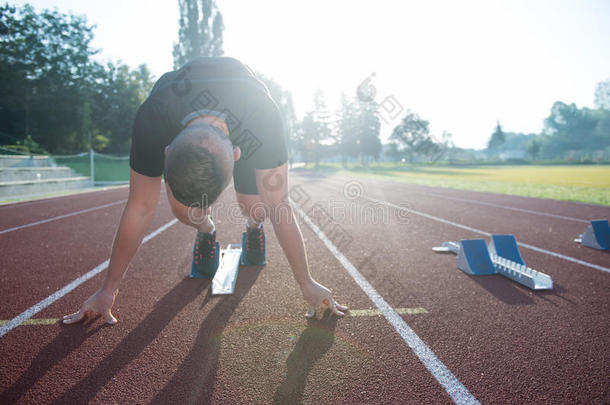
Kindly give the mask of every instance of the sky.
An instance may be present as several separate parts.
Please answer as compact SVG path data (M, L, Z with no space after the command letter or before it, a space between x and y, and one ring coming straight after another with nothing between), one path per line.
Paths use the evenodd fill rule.
M596 83L610 78L610 0L513 0L407 1L311 0L307 1L267 0L216 0L225 22L224 41L225 55L234 57L270 77L292 92L298 117L312 109L314 91L323 89L330 109L336 110L341 92L353 98L360 84L373 89L382 121L381 138L385 140L408 109L429 121L432 134L438 137L444 131L451 133L457 147L484 148L498 120L505 131L539 133L554 101L575 103L580 107L592 107ZM31 0L36 9L53 8L86 16L89 23L97 25L93 45L101 50L99 60L120 60L133 67L145 62L157 77L173 68L172 50L178 36L178 0ZM11 1L10 4L22 5L26 1Z

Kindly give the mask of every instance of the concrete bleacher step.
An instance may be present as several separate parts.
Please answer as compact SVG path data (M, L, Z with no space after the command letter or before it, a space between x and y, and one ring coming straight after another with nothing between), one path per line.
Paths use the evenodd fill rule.
M51 167L55 166L53 160L48 156L27 156L5 155L0 155L0 168L23 167Z
M2 155L0 158L0 199L8 199L12 197L19 197L39 195L89 187L91 186L90 178L75 174L70 167L56 166L52 158L48 156L22 156Z
M15 181L0 182L0 199L18 196L37 195L64 191L88 187L90 186L90 181L89 177L80 176L78 177L59 178L43 180Z
M0 168L0 182L20 181L43 180L66 178L73 176L72 170L68 167L11 167L9 168Z

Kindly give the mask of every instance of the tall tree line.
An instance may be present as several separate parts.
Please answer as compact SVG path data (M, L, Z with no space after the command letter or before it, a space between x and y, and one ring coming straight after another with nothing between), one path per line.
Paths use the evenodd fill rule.
M84 17L46 10L38 13L28 4L20 8L7 5L0 6L0 140L3 145L33 141L49 152L58 153L80 152L88 149L91 140L96 149L111 153L124 153L129 150L131 124L137 108L145 98L153 83L152 76L145 64L134 70L119 62L110 62L104 65L91 59L98 51L92 48L93 28Z
M193 59L204 56L220 56L224 54L223 47L223 36L224 26L222 14L217 7L214 0L178 0L180 16L179 21L179 40L174 46L173 54L174 58L174 68L176 69Z
M504 132L499 122L489 140L487 152L492 156L508 151L520 150L531 160L543 159L552 160L571 160L573 156L579 156L581 160L595 161L605 154L607 160L610 155L610 80L599 82L594 93L594 108L583 107L579 108L576 104L559 101L555 102L551 108L549 114L544 120L543 130L538 134L525 134L509 132Z
M322 160L327 160L339 156L344 166L351 160L358 160L364 165L368 165L371 159L378 160L381 152L381 142L379 138L381 124L377 111L377 104L373 101L363 101L355 97L350 98L344 94L341 95L341 104L338 111L332 113L327 106L324 93L318 89L314 95L313 109L307 112L302 120L298 122L292 135L293 154L305 162L314 162L316 169Z

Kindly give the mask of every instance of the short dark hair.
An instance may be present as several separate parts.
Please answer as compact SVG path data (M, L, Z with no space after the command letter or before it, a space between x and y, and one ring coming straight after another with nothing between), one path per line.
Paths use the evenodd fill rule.
M204 208L214 203L223 190L226 179L217 155L206 148L205 138L209 136L219 136L213 128L207 125L201 126L197 128L188 128L183 131L170 146L170 151L165 160L164 177L170 188L175 199L185 206L195 206ZM196 136L190 136L189 132L196 132ZM178 141L178 137L184 138ZM223 133L223 138L227 139Z

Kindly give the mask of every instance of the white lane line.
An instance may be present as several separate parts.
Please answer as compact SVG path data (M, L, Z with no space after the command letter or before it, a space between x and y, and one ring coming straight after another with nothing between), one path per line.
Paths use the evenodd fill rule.
M583 223L589 223L589 221L583 219L548 213L532 210L526 209L507 206L503 205L468 199L462 198L445 196L438 194L434 193L422 192L415 192L421 194L428 195L440 198L458 201L487 206L526 213L543 216Z
M463 198L446 196L444 195L431 192L418 191L414 191L414 193L431 196L452 200L487 206L520 212L567 220L587 224L591 221L588 220L555 214L552 214L539 211L520 208L497 204L475 200ZM580 204L584 203L569 201L561 201ZM507 195L509 197L514 196L519 197L523 197L525 196ZM451 189L457 191L461 191L458 189ZM536 198L534 197L524 197L527 198ZM328 179L332 181L336 179ZM464 192L468 190L460 190ZM590 205L595 206L592 204L585 204Z
M0 327L0 337L1 337L30 318L34 315L50 305L70 292L83 283L95 276L108 267L109 260L106 260L82 276L76 279L56 292L26 310ZM142 245L146 243L153 238L170 227L179 220L174 219L154 231L145 237L142 242Z
M16 201L8 202L0 202L0 210L3 210L15 208L19 208L31 205L44 203L51 202L55 200L67 198L72 197L79 197L88 194L112 190L116 190L130 186L127 184L125 185L105 187L98 188L94 190L83 191L79 191L57 196L51 197L44 197L44 195L37 195L29 196L33 199L29 200ZM28 196L24 196L26 199Z
M385 201L365 196L360 197L377 203L382 204L427 218L439 222L463 229L486 236L490 237L491 233L454 222L438 217L415 210L407 208ZM575 258L551 251L521 242L516 242L519 246L552 256L598 270L610 273L610 269L599 265L594 264Z
M18 226L11 228L0 230L0 235L21 229L27 228L61 219L66 218L85 213L101 209L120 204L124 203L128 200L125 199L118 201L78 211L46 219Z
M479 402L426 345L419 337L374 288L311 220L299 206L293 202L293 206L306 223L340 262L350 275L373 302L396 331L413 351L428 370L443 387L456 404L479 404Z

